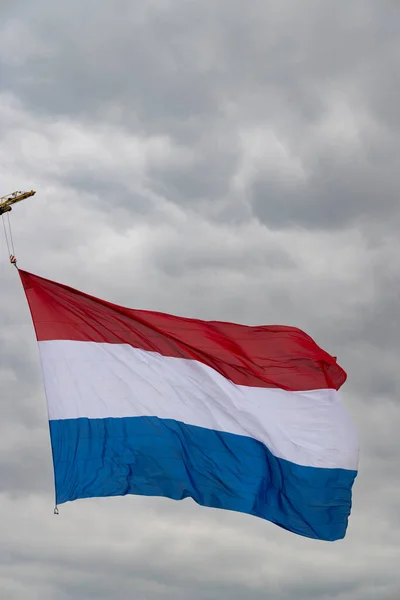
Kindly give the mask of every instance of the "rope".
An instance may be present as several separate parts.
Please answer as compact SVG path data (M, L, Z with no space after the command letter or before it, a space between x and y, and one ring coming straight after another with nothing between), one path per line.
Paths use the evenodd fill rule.
M7 213L7 217L9 229L10 238L12 253L13 256L15 256L15 250L14 245L12 232L10 218L9 213Z
M8 228L9 232L7 233L6 225L4 217L4 213L2 216L2 220L5 240L6 240L7 249L10 261L10 263L14 265L17 269L17 262L15 256L15 252L13 238L12 234L11 223L7 212L8 224Z
M7 233L6 228L4 217L4 215L2 215L2 219L4 234L6 242L8 254L10 257L11 253L10 246Z

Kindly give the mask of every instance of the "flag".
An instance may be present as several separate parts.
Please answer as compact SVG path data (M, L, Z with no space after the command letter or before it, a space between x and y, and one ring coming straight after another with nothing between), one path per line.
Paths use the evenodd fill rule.
M118 496L130 494L165 497L177 500L189 497L202 506L237 511L262 518L290 531L307 537L332 541L344 537L351 509L352 489L358 466L358 445L356 433L337 393L347 375L333 357L323 350L302 330L286 326L248 326L225 322L205 321L149 311L124 308L63 285L20 270L38 341L47 401L55 479L56 504L83 498Z

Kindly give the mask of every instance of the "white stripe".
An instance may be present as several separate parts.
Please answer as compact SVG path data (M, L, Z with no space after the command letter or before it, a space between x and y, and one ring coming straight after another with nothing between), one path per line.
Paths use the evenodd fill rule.
M356 469L358 461L357 436L335 390L320 390L308 392L289 392L278 389L248 387L235 385L208 366L193 360L163 356L124 345L68 341L46 341L39 343L43 369L50 420L60 419L153 416L166 419L172 419L200 427L251 437L265 444L275 456L306 466Z

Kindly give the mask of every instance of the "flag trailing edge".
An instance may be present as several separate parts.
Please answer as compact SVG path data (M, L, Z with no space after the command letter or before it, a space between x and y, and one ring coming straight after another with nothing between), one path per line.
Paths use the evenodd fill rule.
M48 408L57 504L82 498L116 496L130 494L166 497L177 500L190 497L200 505L241 512L260 517L294 533L316 539L333 541L345 537L352 502L352 488L358 467L358 441L356 432L339 398L338 391L346 379L346 374L333 357L323 350L302 330L285 326L249 326L184 318L161 313L124 308L63 285L20 270L20 275L30 309L38 341Z

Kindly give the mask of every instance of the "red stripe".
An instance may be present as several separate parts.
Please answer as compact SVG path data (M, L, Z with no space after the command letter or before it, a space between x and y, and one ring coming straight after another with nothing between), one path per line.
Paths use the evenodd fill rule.
M30 308L38 340L71 340L127 344L148 351L154 351L166 356L194 359L211 367L236 384L257 387L280 388L295 391L329 388L339 389L346 379L346 374L333 357L321 349L307 334L296 328L284 326L257 326L253 327L223 322L210 322L180 317L149 311L128 309L96 298L69 287L19 270Z

